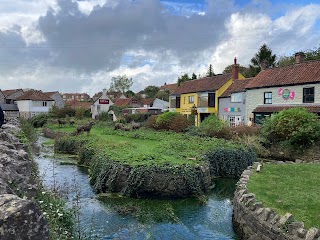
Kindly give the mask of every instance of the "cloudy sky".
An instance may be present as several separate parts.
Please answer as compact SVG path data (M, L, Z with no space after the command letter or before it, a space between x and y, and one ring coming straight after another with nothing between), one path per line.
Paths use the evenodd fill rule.
M0 0L0 89L33 88L45 91L76 92L88 92L91 96L104 88L109 88L112 77L125 74L133 79L132 91L137 92L150 85L160 86L165 83L175 83L179 75L193 73L204 75L209 64L213 65L214 73L221 73L226 66L233 63L233 59L236 55L239 64L246 66L262 44L266 43L277 56L286 55L316 47L320 45L320 0L293 0L159 0L7 0Z

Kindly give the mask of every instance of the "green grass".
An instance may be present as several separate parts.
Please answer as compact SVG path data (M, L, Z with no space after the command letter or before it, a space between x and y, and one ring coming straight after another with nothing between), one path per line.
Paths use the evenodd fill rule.
M303 221L307 228L315 227L320 228L320 186L319 182L320 176L320 165L316 164L288 164L282 165L266 164L260 173L254 173L250 178L248 185L249 191L255 194L258 201L261 201L265 207L270 207L278 214L283 215L288 212L293 214L295 221Z

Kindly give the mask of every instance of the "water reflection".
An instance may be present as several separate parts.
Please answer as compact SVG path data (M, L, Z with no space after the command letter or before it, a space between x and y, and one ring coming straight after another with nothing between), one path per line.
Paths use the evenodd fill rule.
M64 191L70 206L74 204L76 197L80 197L79 204L80 208L81 230L94 239L170 239L174 240L181 239L236 239L231 223L232 207L231 202L235 188L236 180L224 179L217 179L215 182L216 186L208 196L200 199L194 198L167 200L130 199L108 194L97 197L90 186L86 169L73 165L60 165L61 160L51 156L52 152L47 149L46 153L37 157L40 175L43 176L44 184L49 188L54 187Z

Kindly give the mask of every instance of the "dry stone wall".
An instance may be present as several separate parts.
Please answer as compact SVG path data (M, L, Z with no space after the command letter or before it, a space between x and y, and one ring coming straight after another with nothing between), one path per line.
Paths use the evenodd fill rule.
M320 240L320 230L315 228L305 229L303 222L294 222L292 214L288 213L283 216L279 216L270 208L263 207L262 203L257 201L254 194L249 192L246 186L253 171L254 171L253 167L250 167L243 172L239 181L238 181L233 203L233 226L238 235L240 240L244 239L255 240L259 239L266 240Z
M0 130L0 240L13 240L26 239L43 240L48 239L48 226L46 220L36 204L32 200L36 193L36 186L32 180L31 175L31 167L32 163L28 155L26 146L21 143L15 135L22 130L17 126L18 122L13 122L13 124L4 124Z

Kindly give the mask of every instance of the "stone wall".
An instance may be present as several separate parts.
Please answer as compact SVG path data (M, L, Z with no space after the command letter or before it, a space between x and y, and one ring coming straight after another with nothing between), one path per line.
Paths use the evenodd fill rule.
M29 158L27 151L27 147L21 143L15 135L22 130L15 124L18 124L17 119L14 125L12 123L3 125L0 129L0 240L7 240L32 239L37 240L48 239L48 227L47 222L43 215L34 201L32 201L36 193L36 186L31 177L31 170L32 162Z
M238 181L233 203L233 222L234 228L238 235L240 240L244 239L255 240L259 239L268 240L313 240L320 239L320 229L312 228L308 230L304 228L304 222L294 222L293 217L289 212L283 216L277 215L272 209L263 207L262 203L257 201L254 194L249 192L246 185L253 170L254 171L253 167L250 167L243 172L239 181Z

